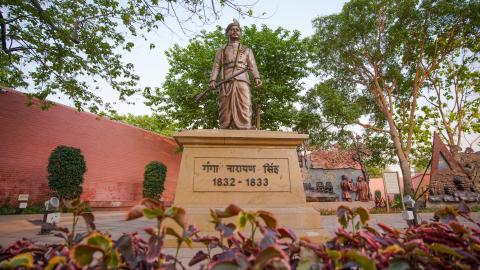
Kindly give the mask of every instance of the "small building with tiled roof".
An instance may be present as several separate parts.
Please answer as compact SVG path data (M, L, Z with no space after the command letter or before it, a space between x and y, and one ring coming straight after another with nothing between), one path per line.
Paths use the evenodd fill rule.
M342 149L338 147L335 147L330 150L313 150L307 157L304 172L304 185L307 197L307 201L342 201L340 184L342 175L346 175L353 183L356 183L358 176L363 176L361 165L356 158L356 151L349 149ZM355 194L351 195L355 198Z
M90 113L82 112L67 106L56 104L47 110L42 110L39 105L27 106L27 98L23 93L4 87L0 94L0 204L17 204L18 194L29 194L29 203L44 202L51 194L48 184L47 166L49 157L53 149L60 145L72 146L80 149L85 159L87 170L84 176L82 199L90 201L92 206L103 207L129 206L142 198L144 168L150 161L159 161L165 164L167 168L163 197L164 201L173 201L181 157L177 150L178 146L173 138L167 137L119 122L110 120ZM40 101L33 99L34 104Z
M327 169L331 170L336 169L348 169L361 170L361 166L359 162L354 158L356 154L356 150L344 150L337 147L332 150L316 150L312 152L307 160L307 164L310 168L317 169Z

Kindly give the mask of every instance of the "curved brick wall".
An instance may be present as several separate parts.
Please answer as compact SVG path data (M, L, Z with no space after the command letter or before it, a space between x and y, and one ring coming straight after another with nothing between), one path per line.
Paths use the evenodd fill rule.
M54 106L47 110L42 110L37 106L26 107L27 98L20 92L10 90L5 93L0 93L0 204L8 201L15 205L19 194L26 193L30 194L30 203L44 201L49 195L47 166L50 153L57 145L66 145L80 148L86 160L87 170L84 180L82 198L100 206L121 206L122 202L141 200L143 175L145 165L152 160L162 161L167 167L167 176L165 185L164 200L173 201L181 156L181 153L176 153L177 143L171 138L162 136L118 122L99 117L93 114L77 111L73 108L61 105Z

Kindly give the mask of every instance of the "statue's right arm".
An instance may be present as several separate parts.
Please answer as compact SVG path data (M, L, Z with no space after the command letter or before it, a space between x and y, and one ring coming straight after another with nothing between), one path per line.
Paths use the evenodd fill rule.
M214 61L210 79L209 81L209 85L211 85L213 80L215 83L221 69L222 48L219 48L217 51Z

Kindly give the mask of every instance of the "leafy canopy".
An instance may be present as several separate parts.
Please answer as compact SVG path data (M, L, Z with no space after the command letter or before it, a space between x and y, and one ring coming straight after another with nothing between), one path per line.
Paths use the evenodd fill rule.
M479 61L480 45L471 49L464 48L457 50L434 72L429 77L423 97L426 102L421 108L425 123L435 128L444 138L450 147L461 146L462 139L464 134L480 133L480 74Z
M416 147L416 138L430 135L428 131L418 117L419 105L418 100L429 76L457 49L477 46L480 34L479 13L480 5L478 1L418 0L385 1L353 0L344 5L341 14L319 17L314 20L315 33L313 38L317 52L315 59L317 72L322 81L311 93L321 99L324 108L323 115L345 125L356 124L376 132L387 134L393 144L403 172L406 192L411 193L410 166Z
M273 30L265 26L259 27L252 25L243 28L241 43L253 50L259 71L264 85L259 89L252 88L252 97L254 109L259 106L261 110L261 128L275 130L281 127L290 127L292 122L296 115L294 103L299 101L299 95L303 88L300 80L306 77L309 73L307 40L300 37L300 33L296 31L291 32L281 28ZM222 28L218 27L214 32L204 32L192 39L186 47L174 46L166 53L170 66L163 88L147 89L144 96L149 100L148 105L154 106L158 111L164 112L178 122L179 128L218 128L218 111L216 101L217 93L211 91L200 103L194 102L194 96L208 88L208 82L217 48L224 46L227 41Z
M82 0L4 0L1 5L0 14L0 37L1 41L0 60L0 85L17 88L26 88L36 97L44 100L50 95L61 94L72 100L77 109L86 109L97 113L103 106L110 108L109 104L104 104L98 95L99 86L102 82L118 92L120 101L141 90L138 85L139 77L134 72L133 64L123 62L122 53L131 51L138 39L146 39L146 33L153 31L166 24L165 19L172 16L185 33L188 22L209 23L217 19L223 6L228 6L247 16L252 16L251 6L239 5L234 1L215 0L217 1L129 0L120 1L116 0L88 1ZM156 44L150 43L150 49L154 48Z
M131 125L147 130L160 134L167 136L172 136L174 132L178 129L172 121L166 117L162 115L157 114L149 115L136 115L128 114L126 115L114 114L109 116L110 119L120 121L125 123Z

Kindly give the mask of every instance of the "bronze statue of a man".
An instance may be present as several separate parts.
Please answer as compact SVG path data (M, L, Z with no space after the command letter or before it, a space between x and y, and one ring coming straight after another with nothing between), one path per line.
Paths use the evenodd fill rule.
M358 176L357 181L357 189L356 194L357 192L356 200L358 201L367 202L369 201L368 190L368 183L364 180L363 176Z
M347 201L351 202L352 201L352 197L351 193L354 187L353 186L346 175L342 175L341 178L341 183L340 183L342 199L343 201Z
M222 79L230 79L221 85L218 100L220 129L234 128L241 129L252 129L251 121L252 115L250 84L250 79L248 73L249 70L253 76L256 87L260 87L262 83L260 77L252 50L240 44L241 30L239 21L235 20L227 26L225 33L228 38L228 43L217 50L209 83L209 88L214 90L217 86L216 80L219 74Z

